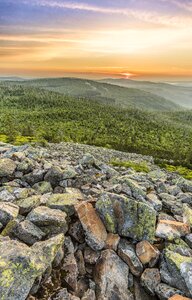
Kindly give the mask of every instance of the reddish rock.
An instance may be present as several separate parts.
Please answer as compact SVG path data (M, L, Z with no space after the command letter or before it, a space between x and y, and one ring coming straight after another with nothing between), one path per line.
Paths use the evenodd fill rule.
M169 298L169 300L190 300L190 298L184 297L180 295L177 294Z
M120 240L120 238L118 234L109 233L107 236L106 244L105 245L105 249L111 249L115 251L117 250L117 247Z
M129 269L126 263L122 261L114 251L109 249L102 251L101 256L97 262L94 272L94 280L96 284L96 300L110 300L114 299L119 300L132 300L133 298L132 294L128 291L128 281Z
M105 242L107 238L107 233L105 227L102 222L96 211L93 207L91 203L83 202L75 206L76 210L77 213L83 228L85 232L87 244L94 250L100 250L105 247Z
M156 231L156 236L168 240L172 240L182 236L184 236L190 233L190 226L184 223L170 220L159 220Z
M158 249L152 245L147 241L140 241L136 246L136 253L143 265L149 264L150 267L153 267L155 265L159 258L160 253Z

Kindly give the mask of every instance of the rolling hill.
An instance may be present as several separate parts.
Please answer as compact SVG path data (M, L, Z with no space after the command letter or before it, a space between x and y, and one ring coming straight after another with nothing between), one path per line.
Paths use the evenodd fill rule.
M182 106L185 108L192 109L192 83L187 82L182 82L178 83L176 82L171 84L165 83L158 83L147 81L141 81L122 79L113 79L109 78L101 81L99 82L103 82L108 83L113 85L117 85L128 88L132 88L141 90L144 92L148 92L159 97L163 97L165 99L173 102L178 105Z
M130 107L126 109L112 105L102 103L99 101L86 99L51 91L42 88L32 87L20 84L6 83L0 84L0 141L9 142L16 144L21 144L29 142L40 142L42 143L67 141L107 147L128 152L132 152L151 155L157 158L171 160L178 164L192 167L192 157L191 153L192 143L192 111L188 110L182 111L152 111Z
M165 111L176 110L180 109L179 105L160 96L154 94L149 91L144 91L137 88L130 87L128 88L123 87L106 83L98 82L91 80L72 78L48 78L44 79L27 80L20 82L12 82L12 84L18 84L31 87L36 87L50 91L58 92L58 93L70 96L75 97L98 101L104 104L114 105L120 108L137 108L141 109Z

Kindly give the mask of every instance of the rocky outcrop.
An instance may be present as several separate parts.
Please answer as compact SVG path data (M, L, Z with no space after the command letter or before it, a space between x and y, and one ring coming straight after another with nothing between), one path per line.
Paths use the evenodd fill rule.
M26 146L19 147L8 145L0 146L0 299L5 300L150 300L183 300L192 298L192 194L192 183L176 174L170 173L155 166L152 158L94 147L66 143L50 145L46 148ZM121 160L130 160L136 163L145 161L150 169L149 173L138 173L134 169L121 167L111 167L110 162L113 158Z

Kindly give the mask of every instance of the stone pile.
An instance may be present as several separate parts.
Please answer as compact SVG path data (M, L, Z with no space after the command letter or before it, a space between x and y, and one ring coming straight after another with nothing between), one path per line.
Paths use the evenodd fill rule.
M7 300L52 300L145 300L149 299L172 300L183 300L192 299L192 182L181 177L176 174L165 171L154 165L152 158L82 145L70 144L51 145L47 148L33 147L27 145L18 147L1 143L0 148L0 300ZM127 154L127 159L140 162L146 161L150 169L150 173L138 173L131 168L127 169L118 167L114 168L107 163L113 158L126 159Z

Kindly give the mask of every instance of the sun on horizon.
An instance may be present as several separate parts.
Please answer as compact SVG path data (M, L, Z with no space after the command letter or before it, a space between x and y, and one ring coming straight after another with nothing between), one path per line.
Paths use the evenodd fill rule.
M88 0L71 1L63 0L36 0L32 1L26 0L1 0L0 5L1 16L0 21L0 75L5 76L46 77L79 76L93 78L99 78L107 76L118 78L156 79L173 80L192 80L192 43L190 39L192 32L192 17L191 2L187 0L172 0L168 1L142 0L135 1L127 0L114 1Z

